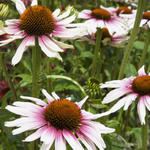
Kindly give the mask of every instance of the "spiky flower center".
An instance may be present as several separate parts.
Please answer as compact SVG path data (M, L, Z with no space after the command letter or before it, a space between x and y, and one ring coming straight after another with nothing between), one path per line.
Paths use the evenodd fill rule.
M51 11L47 8L46 7L37 5L38 6L33 6L26 9L22 15L20 17L20 22L19 26L21 30L24 30L27 34L32 35L41 35L50 34L53 30L55 26L55 20L53 16Z
M112 38L111 34L110 34L108 29L105 27L103 28L102 29L102 39L109 38L111 38L112 40Z
M120 7L118 8L116 13L118 14L116 15L123 14L132 14L132 10L127 7Z
M110 20L111 19L111 15L110 12L106 11L108 10L102 9L96 9L92 10L92 15L91 13L92 17L93 17L97 19Z
M140 76L134 79L132 85L132 87L133 91L141 95L143 95L150 94L150 76L146 75L142 76Z
M66 99L60 99L52 102L47 106L44 115L45 113L45 119L53 126L58 129L62 130L64 129L72 131L73 130L77 130L79 126L81 123L81 112L78 106L73 102Z
M145 19L150 20L150 12L144 12L143 15L143 19Z

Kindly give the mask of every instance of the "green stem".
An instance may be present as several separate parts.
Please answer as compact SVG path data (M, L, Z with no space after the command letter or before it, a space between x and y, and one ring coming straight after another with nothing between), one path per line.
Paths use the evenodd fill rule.
M144 49L140 60L139 67L140 69L144 63L146 56L146 55L150 41L150 29L148 28L147 34L145 40Z
M100 50L100 46L102 37L102 30L99 28L97 28L96 43L94 54L93 62L92 67L92 76L96 78L100 76L101 64L102 63L100 57L101 59L102 51L100 53L101 48ZM100 60L100 64L99 62ZM99 81L99 78L98 79Z
M41 50L38 43L38 38L39 37L35 36L35 46L32 51L32 95L33 97L37 97L38 99L39 95L40 89L38 81L39 81L40 68L41 58Z
M47 92L50 93L52 92L52 81L49 79L47 79ZM46 69L47 71L47 75L50 75L51 71L51 66L50 68L51 61L50 63L50 58L48 58L47 63Z
M133 46L135 39L139 31L139 27L142 16L142 15L144 8L146 0L139 0L138 2L138 6L136 18L134 25L134 27L131 34L128 44L125 50L123 59L121 65L118 79L122 79L124 74L125 67L127 63L128 59L130 55L131 50Z
M32 96L38 98L39 96L40 91L40 87L38 82L39 80L40 69L41 59L41 50L38 43L38 36L35 36L35 46L32 50ZM36 142L32 142L30 145L30 149L33 150L37 150L37 142L35 141Z
M17 101L17 96L16 91L11 80L7 71L7 69L4 58L4 53L0 53L0 61L3 72L5 78L8 83L10 89L11 89L13 96L14 101Z
M142 150L147 150L147 139L148 133L147 129L148 121L148 115L146 115L145 120L145 125L142 125Z

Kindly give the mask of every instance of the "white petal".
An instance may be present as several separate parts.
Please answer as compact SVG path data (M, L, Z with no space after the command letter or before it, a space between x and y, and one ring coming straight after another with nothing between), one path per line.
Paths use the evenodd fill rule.
M20 61L25 50L27 49L28 45L33 44L34 40L34 36L29 36L27 37L22 41L17 50L15 54L12 59L12 65L15 65Z
M67 17L70 13L70 9L69 9L61 15L57 17L59 20Z
M150 96L145 96L145 98L144 103L148 110L150 111Z
M20 96L20 98L33 101L37 104L42 106L46 106L47 104L43 101L40 99L32 97L24 96Z
M75 46L71 45L58 41L54 39L53 40L56 44L62 48L67 49L73 49L74 47Z
M52 13L54 17L57 17L60 13L60 9L57 9Z
M40 46L42 51L49 57L53 57L57 58L62 61L62 59L58 52L51 51L47 46L46 48L46 46L42 39L40 38L42 37L38 37L39 43Z
M42 92L45 96L49 103L53 101L55 99L44 89L43 88Z
M35 140L39 138L40 138L41 135L44 131L46 127L43 127L39 129L38 130L27 137L26 138L26 139L22 141L26 142L30 142Z
M143 97L141 97L137 105L138 114L142 125L145 124L146 109L143 101L144 101Z
M66 140L72 148L74 150L84 150L82 146L79 142L77 138L76 138L74 134L71 133L73 132L68 132L67 130L63 130L63 136L64 136Z
M84 99L79 102L75 103L81 108L88 98L88 97L87 95Z
M131 89L127 89L117 88L119 89L115 89L109 92L104 98L102 102L104 104L105 104L109 103L122 96L132 91Z
M54 92L52 92L52 95L55 99L56 100L61 98Z
M58 130L56 134L55 143L55 150L66 150L66 145L64 137L62 135L62 131L60 130Z
M138 71L138 75L141 76L146 75L144 67L144 64Z
M132 102L132 101L136 101L134 100L139 96L136 94L128 94L130 95L126 96L126 101L124 106L124 110L127 110L130 105Z
M33 6L38 5L38 1L36 0L32 0L31 6Z
M44 142L40 148L40 150L49 150L51 148L52 144L50 143L51 144L46 144Z
M42 38L42 41L46 44L44 45L53 51L56 52L64 52L64 50L62 49L54 43L51 39L44 35L40 38Z
M26 9L24 3L20 0L10 0L12 1L16 4L16 8L21 15Z
M53 127L49 127L42 133L41 137L41 141L42 141L46 144L51 144L51 146L55 138L56 132L57 132L55 128Z
M76 17L77 16L73 15L69 17L60 21L59 20L59 24L64 25L66 25L74 21Z

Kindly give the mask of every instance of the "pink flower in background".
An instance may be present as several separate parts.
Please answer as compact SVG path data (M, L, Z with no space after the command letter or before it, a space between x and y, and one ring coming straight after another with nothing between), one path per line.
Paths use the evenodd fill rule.
M63 47L64 49L69 48L73 48L73 46L63 43L54 39L52 36L65 39L72 39L80 37L83 34L81 30L77 28L67 28L68 25L75 19L75 15L69 16L70 12L70 8L62 14L60 14L60 9L56 9L53 13L47 8L43 6L41 6L37 4L37 0L32 0L31 6L26 9L24 3L20 0L12 0L16 5L17 10L20 14L20 18L18 19L14 19L6 20L5 23L8 26L5 29L6 33L11 34L10 39L2 41L1 42L0 46L6 45L7 44L17 39L23 39L23 40L19 46L13 58L12 59L12 64L15 65L21 60L23 54L30 45L35 45L35 36L39 37L38 38L38 41L42 51L49 57L55 57L61 60L62 59L59 54L58 52L64 52Z
M25 96L21 96L21 98L35 102L36 104L29 102L13 102L13 106L7 105L6 109L16 114L22 116L14 121L5 122L5 126L10 127L18 127L12 131L13 135L19 134L26 131L38 129L36 131L27 137L24 141L27 142L33 141L39 138L43 143L40 150L49 150L54 142L55 150L66 150L66 140L70 147L74 150L85 150L81 144L82 143L89 150L96 150L96 146L101 150L103 150L106 146L102 138L101 134L105 134L114 132L114 129L105 127L104 125L98 122L92 121L100 116L95 114L95 115L91 113L81 109L82 106L86 101L88 97L85 98L79 102L74 103L70 98L61 98L53 92L51 97L46 91L47 90L42 90L42 91L46 98L46 101L43 101L37 98L29 97Z
M5 81L0 81L0 98L1 98L10 90L8 86L8 83Z
M148 25L149 28L150 26L150 11L146 11L148 12L143 12L143 15L140 26L147 25Z
M138 100L137 109L141 124L145 124L146 108L150 111L150 72L148 75L145 73L144 66L140 68L138 72L138 76L136 77L131 77L120 80L117 80L109 81L105 83L100 86L102 88L115 88L115 89L109 92L104 98L102 102L104 104L106 104L118 99L118 101L111 109L106 112L102 113L101 116L109 115L110 114L117 111L118 110L122 107L124 106L124 111L125 109L126 111L133 101Z
M90 10L84 10L79 13L78 18L86 19L85 23L90 27L88 28L92 27L95 28L99 27L101 28L106 27L104 28L110 29L108 30L112 33L119 31L121 35L122 34L126 33L126 27L123 23L123 21L121 17L116 15L115 8L111 7L108 8L101 6L101 8Z

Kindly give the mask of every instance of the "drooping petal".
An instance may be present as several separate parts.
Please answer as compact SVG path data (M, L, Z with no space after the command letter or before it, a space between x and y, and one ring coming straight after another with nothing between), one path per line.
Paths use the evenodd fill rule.
M30 142L35 140L41 137L42 134L45 130L46 129L48 128L44 126L44 127L38 129L38 130L27 137L26 138L26 139L22 141L26 142Z
M66 140L72 148L74 150L84 150L82 146L79 142L78 140L72 132L68 132L67 130L63 130L63 136L64 136Z
M15 54L12 59L12 65L15 65L20 61L25 50L27 49L28 45L31 45L29 44L33 45L34 41L34 36L27 36L22 42L19 46Z
M45 96L48 102L49 103L53 101L55 99L44 89L43 88L42 92Z
M125 88L127 89L117 88L119 89L115 89L109 92L104 98L102 102L104 104L105 104L109 103L122 96L130 92L132 92L132 89Z
M144 99L145 97L144 103L148 110L150 111L150 96L145 96Z
M65 139L64 138L61 130L58 130L56 134L55 143L55 150L66 150L66 146Z
M44 142L40 148L40 150L49 150L51 148L52 144L50 143L51 144L46 144Z
M44 35L41 37L46 46L47 47L53 51L56 52L64 52L64 50L62 49L54 43L51 39Z
M10 0L13 1L15 3L17 11L21 14L20 15L26 10L24 3L20 0Z
M146 109L143 101L144 101L143 97L141 97L137 105L137 109L139 117L140 120L142 125L145 124Z
M47 127L47 129L42 133L41 137L41 141L45 143L46 144L50 144L51 146L55 138L57 132L55 128L53 127Z
M76 17L77 16L73 15L69 17L60 21L59 22L60 25L66 25L74 21Z
M46 106L47 104L43 101L40 99L32 97L24 96L20 96L20 98L33 101L37 104L42 106Z
M138 75L141 76L146 75L144 67L144 64L138 71Z
M130 105L138 96L138 94L132 93L133 94L128 94L130 95L126 96L126 101L124 106L124 110L127 110Z
M46 46L42 39L40 38L42 37L38 37L39 43L40 46L42 51L49 57L53 57L57 58L62 61L62 59L58 52L51 51L47 46L46 48Z

